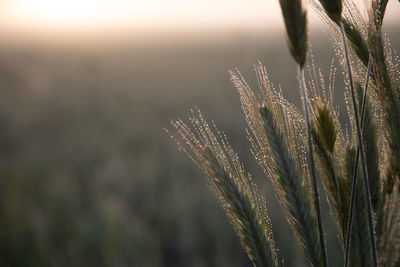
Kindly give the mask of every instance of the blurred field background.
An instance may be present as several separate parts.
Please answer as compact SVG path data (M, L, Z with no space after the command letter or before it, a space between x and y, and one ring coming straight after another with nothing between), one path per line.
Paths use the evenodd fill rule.
M257 86L253 66L259 60L266 65L274 85L281 86L289 100L298 103L299 98L295 75L295 65L288 53L281 30L268 31L263 28L239 28L235 29L164 31L129 31L107 37L87 34L73 35L39 34L29 31L14 37L11 30L3 30L0 48L0 266L7 266L210 266L251 266L233 230L213 195L208 189L203 175L178 148L165 131L171 117L186 117L194 107L198 107L225 132L265 197L277 241L287 266L303 266L303 256L287 226L271 189L250 153L238 96L229 80L228 70L239 69L253 88ZM334 53L328 36L319 28L310 34L316 62L327 78ZM394 24L386 28L394 49L400 48L400 29ZM338 243L330 242L330 253L335 256L331 266L337 266L342 258ZM336 89L339 99L343 99L343 85L340 81L341 70L336 64L339 76ZM333 229L328 233L328 240L335 240L334 224L324 218L327 228ZM329 211L326 207L325 214L328 219Z

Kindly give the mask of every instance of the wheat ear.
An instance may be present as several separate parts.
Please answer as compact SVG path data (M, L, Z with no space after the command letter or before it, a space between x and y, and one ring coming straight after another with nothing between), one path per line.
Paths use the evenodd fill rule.
M361 86L358 82L356 85L358 97L358 103L363 103L364 100L367 103L359 105L361 117L361 128L363 132L364 143L365 147L365 153L369 178L369 182L371 193L371 199L373 211L376 213L379 208L380 203L381 187L381 178L379 166L379 159L377 135L377 131L375 119L373 115L373 110L370 96L364 98ZM362 105L365 105L363 112L362 110Z
M198 110L197 115L193 115L190 119L193 127L190 127L181 120L178 119L170 121L180 138L174 137L179 146L185 150L189 156L200 168L207 176L211 190L215 193L221 205L224 209L229 219L241 241L242 245L246 251L254 266L258 267L273 266L279 266L278 250L276 248L269 219L266 211L265 200L258 196L257 189L250 177L244 170L237 155L232 149L228 143L226 138L221 132L218 139L214 134L200 112ZM182 147L180 140L184 142Z
M319 199L319 191L316 180L316 176L315 163L313 149L312 138L311 134L309 114L308 95L306 89L304 75L304 69L298 64L298 73L299 73L303 102L303 107L305 116L307 135L307 139L309 151L309 168L310 176L312 187L314 204L316 211L318 224L318 228L320 237L320 242L321 248L323 252L323 260L324 266L328 266L325 244L324 235L322 224L321 213Z
M328 266L327 252L325 246L325 240L321 216L318 187L317 185L316 178L315 164L310 126L308 97L304 77L304 69L303 69L307 53L307 27L306 12L302 7L301 0L280 0L280 4L285 23L288 40L287 42L292 55L298 65L298 73L303 102L303 108L305 119L307 134L307 138L309 153L308 157L309 167L309 172L312 188L314 207L317 215L318 229L320 237L320 244L323 255L323 265Z
M319 240L319 236L317 230L317 222L312 212L311 204L307 195L307 191L302 183L294 160L290 152L283 136L275 120L274 115L268 107L264 106L260 110L261 117L264 123L264 127L272 156L271 164L274 172L277 176L277 192L280 201L287 214L287 220L294 230L297 238L303 247L308 258L312 266L321 266L322 262L322 253Z
M336 125L327 104L325 103L322 105L316 104L314 112L314 126L311 130L313 138L316 155L318 160L317 162L320 169L321 176L327 197L328 197L328 202L336 218L336 222L340 232L340 237L339 239L344 247L348 209L348 194L343 192L347 192L347 180L343 179L337 172L335 169L334 154L334 150L337 136Z
M361 159L361 164L363 173L364 181L364 186L366 202L367 206L368 219L370 234L370 239L373 258L374 266L378 266L378 262L376 242L374 224L373 218L373 214L369 184L368 171L367 172L366 161L364 151L363 141L357 107L355 96L353 80L350 62L349 55L347 47L346 38L343 23L340 23L340 30L342 38L345 57L346 64L348 75L349 80L352 103L356 127L357 136Z
M319 0L328 16L337 24L339 24L340 33L342 37L342 41L343 45L345 60L350 87L351 98L355 121L358 141L361 158L361 163L363 172L364 182L364 188L366 196L366 200L370 235L371 246L373 258L374 266L378 266L377 251L372 208L369 184L368 176L368 172L366 164L362 134L360 127L360 123L359 119L357 106L356 102L354 86L350 61L347 45L346 34L342 17L342 8L337 8L339 5L342 6L342 0Z
M369 45L374 66L373 73L376 77L376 86L377 84L381 105L385 113L386 124L389 135L389 146L391 150L391 162L394 173L398 178L400 183L400 127L399 123L400 117L400 102L399 98L400 92L400 85L396 79L398 76L398 71L394 70L392 65L391 73L389 70L386 56L385 44L382 35L382 21L386 8L387 0L377 1L372 1L372 5L369 14L370 19L369 36Z
M261 95L256 96L240 74L231 72L231 79L239 93L243 111L249 128L248 132L253 154L266 175L273 185L275 193L287 220L297 240L302 247L311 266L322 266L322 253L320 245L316 218L310 196L310 184L305 180L308 172L304 170L304 166L308 167L305 155L305 139L298 133L304 131L304 119L293 105L286 101L280 93L273 87L268 78L265 68L260 63L256 69Z

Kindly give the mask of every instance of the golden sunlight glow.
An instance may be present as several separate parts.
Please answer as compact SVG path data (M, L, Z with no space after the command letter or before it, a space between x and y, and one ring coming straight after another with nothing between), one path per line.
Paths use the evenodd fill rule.
M90 1L71 0L65 1L56 1L50 0L32 1L26 0L21 2L21 9L25 9L26 15L32 19L39 21L52 23L67 24L73 23L79 24L84 22L90 20L90 21L97 20L102 16L105 10L101 2L96 3L96 0Z
M195 26L216 27L236 25L255 25L261 22L260 17L267 19L269 24L274 25L280 22L280 12L278 2L266 0L253 0L249 2L245 0L140 0L0 0L0 27L9 26L50 29L65 28L127 27L188 27ZM268 12L269 16L264 16Z
M11 22L18 24L31 24L32 26L39 25L50 27L55 27L84 26L90 24L99 24L110 18L112 11L111 1L97 0L13 0L6 3L7 16Z
M201 27L205 28L238 27L268 27L272 29L283 26L279 5L279 1L271 0L0 0L0 28L16 28L53 30L66 29L97 29L101 30L107 28L113 29L118 28L184 28ZM389 1L388 12L385 20L399 21L398 16L392 15L400 12L400 5L394 1ZM316 25L319 21L310 11L310 25Z

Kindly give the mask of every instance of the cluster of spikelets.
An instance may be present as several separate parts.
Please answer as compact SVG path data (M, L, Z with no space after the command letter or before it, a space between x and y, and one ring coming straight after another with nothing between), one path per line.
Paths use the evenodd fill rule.
M397 266L400 246L399 180L400 176L400 85L398 65L399 60L393 56L387 39L383 38L382 25L388 0L366 0L365 14L360 12L351 0L311 0L311 4L329 26L336 51L345 74L344 84L339 86L346 100L350 124L349 129L343 130L339 122L339 116L333 100L335 75L333 70L328 85L313 65L307 68L307 21L306 10L301 0L279 0L286 27L289 50L298 65L298 82L303 101L303 113L285 99L280 91L276 90L268 78L265 68L260 63L255 67L260 91L255 93L238 72L231 72L231 79L239 93L243 110L248 126L248 134L253 154L271 183L288 221L311 266L328 266L328 261L319 201L318 179L322 179L323 191L327 198L332 216L337 225L338 237L344 252L344 266ZM226 137L216 129L212 130L199 111L193 111L189 125L178 118L171 121L176 132L175 139L207 176L211 188L219 200L241 241L254 266L280 266L284 264L276 247L264 200L227 141ZM304 67L309 75L306 83Z

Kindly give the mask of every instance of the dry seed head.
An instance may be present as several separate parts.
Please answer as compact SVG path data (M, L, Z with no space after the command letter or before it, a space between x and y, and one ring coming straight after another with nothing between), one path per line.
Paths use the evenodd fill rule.
M306 59L307 51L307 30L306 11L302 7L301 0L279 0L285 24L287 33L287 41L289 49L293 57L300 66L303 67Z

